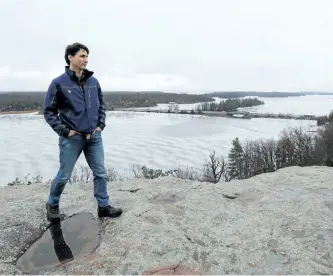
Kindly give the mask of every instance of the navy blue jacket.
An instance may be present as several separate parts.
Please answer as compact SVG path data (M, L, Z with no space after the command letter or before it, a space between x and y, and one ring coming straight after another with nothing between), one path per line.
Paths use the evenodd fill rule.
M59 136L61 135L67 137L70 130L75 130L81 133L92 133L98 126L104 129L106 117L105 110L105 105L101 88L97 79L93 76L93 72L88 70L84 70L81 80L76 76L75 72L71 71L67 65L63 74L52 80L45 97L44 104L44 117L46 121Z

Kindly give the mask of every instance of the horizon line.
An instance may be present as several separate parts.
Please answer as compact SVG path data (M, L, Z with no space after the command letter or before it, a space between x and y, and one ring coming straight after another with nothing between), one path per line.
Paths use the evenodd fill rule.
M131 92L142 93L146 92L169 93L185 93L204 94L225 93L333 93L333 91L317 91L313 90L297 91L266 91L246 90L226 90L205 92L199 93L201 92L190 92L186 91L182 92L179 91L169 92L161 90L103 90L103 93L124 92ZM0 93L10 93L25 92L29 92L46 93L46 90L0 90Z

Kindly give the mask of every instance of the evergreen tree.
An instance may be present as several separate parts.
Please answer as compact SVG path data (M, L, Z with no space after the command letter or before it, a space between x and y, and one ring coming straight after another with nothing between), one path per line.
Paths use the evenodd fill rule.
M242 167L243 161L243 149L237 136L232 142L232 147L230 151L228 156L229 160L229 176L230 180L235 179L242 179L243 177L243 171Z

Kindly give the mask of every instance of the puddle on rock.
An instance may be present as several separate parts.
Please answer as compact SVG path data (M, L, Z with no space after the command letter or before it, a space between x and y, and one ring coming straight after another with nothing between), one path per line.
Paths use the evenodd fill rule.
M17 267L25 273L31 273L46 269L50 269L73 260L88 256L90 254L99 246L100 238L100 228L99 221L94 219L90 213L82 212L60 222L56 224L52 224L36 242L30 246L26 252L17 260Z

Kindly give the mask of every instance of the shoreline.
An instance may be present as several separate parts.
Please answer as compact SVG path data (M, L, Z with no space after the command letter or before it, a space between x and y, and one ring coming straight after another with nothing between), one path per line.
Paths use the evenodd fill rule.
M197 115L213 117L223 117L239 119L266 118L264 119L278 119L301 120L318 120L323 116L309 115L302 115L279 113L253 113L245 111L203 111L199 113L197 112L191 113L191 110L182 110L177 112L173 111L169 112L168 110L159 109L159 110L155 109L145 108L117 108L113 110L106 110L106 112L110 112L119 111L128 112L151 113L176 114L179 115ZM37 113L37 115L41 115L38 110L27 110L23 111L0 111L0 115L15 115Z
M144 113L155 113L166 114L189 115L196 115L214 117L222 117L240 119L250 119L254 118L271 119L277 119L300 120L319 120L322 116L313 115L305 114L299 115L295 114L281 113L258 113L238 110L234 111L202 111L200 112L188 110L174 111L169 111L166 109L141 109L131 108L133 109L127 108L129 109L118 109L113 111L135 112Z
M0 115L4 115L13 114L13 115L20 114L27 114L32 113L39 112L39 110L25 110L23 111L0 111Z

